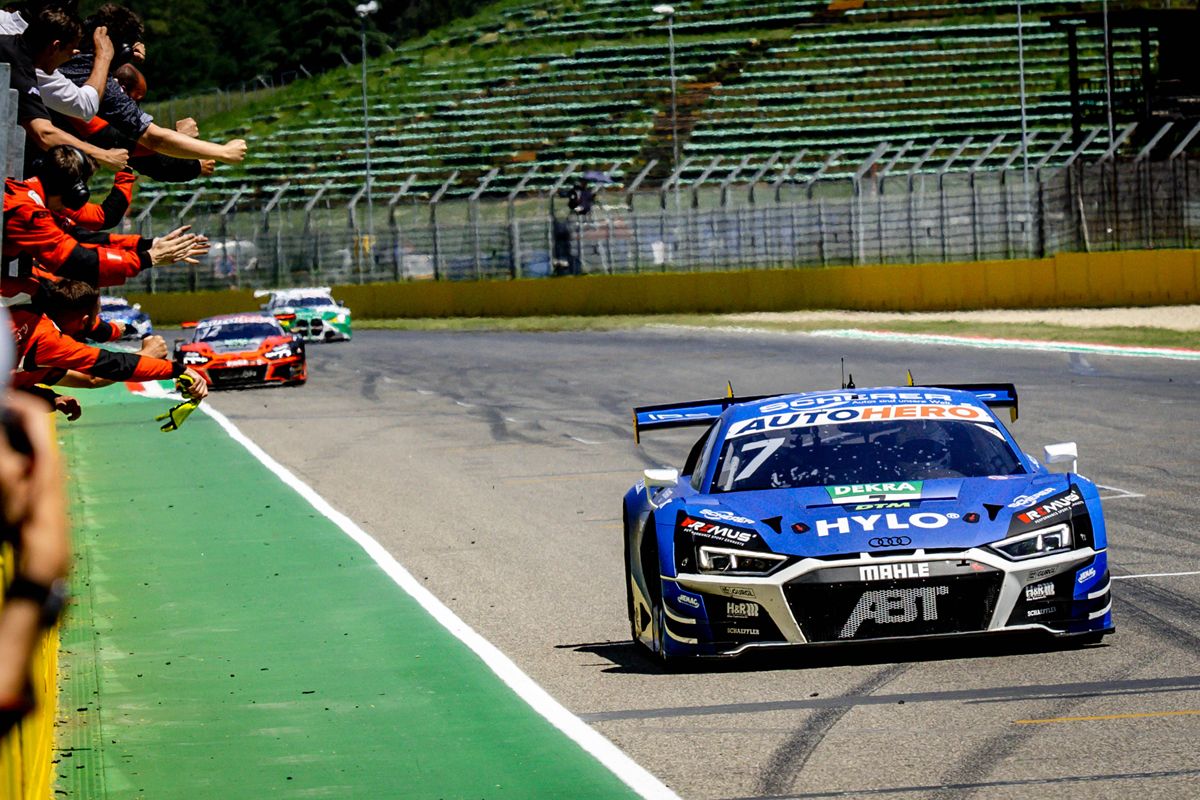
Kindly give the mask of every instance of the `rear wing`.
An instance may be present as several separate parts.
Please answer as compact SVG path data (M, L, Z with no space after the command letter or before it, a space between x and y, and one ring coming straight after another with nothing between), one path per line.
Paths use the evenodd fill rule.
M643 431L671 428L708 425L717 418L728 408L733 405L765 399L777 395L761 395L750 397L735 397L729 396L716 399L637 407L633 408L633 422L635 443L640 443L640 436Z
M1014 384L993 384L979 383L977 384L953 384L919 385L914 388L937 389L945 389L968 392L972 394L990 408L1008 408L1010 412L1010 421L1016 421L1018 417L1018 396Z

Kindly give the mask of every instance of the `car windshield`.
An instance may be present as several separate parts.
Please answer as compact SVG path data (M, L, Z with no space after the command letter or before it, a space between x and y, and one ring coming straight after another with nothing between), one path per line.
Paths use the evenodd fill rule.
M304 295L300 296L293 296L289 298L281 298L277 299L272 302L272 307L314 307L334 305L335 301L330 296L316 295Z
M265 322L211 323L198 326L194 335L193 341L200 342L209 342L222 340L259 339L282 334L282 330L273 324Z
M908 481L1025 473L1025 469L996 424L963 420L893 420L805 426L726 438L711 491L723 492L869 483L883 481Z

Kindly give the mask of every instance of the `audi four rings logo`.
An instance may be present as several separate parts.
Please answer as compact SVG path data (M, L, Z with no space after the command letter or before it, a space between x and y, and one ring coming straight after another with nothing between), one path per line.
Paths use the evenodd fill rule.
M873 538L868 541L868 545L875 548L890 547L902 547L912 544L911 538L906 536L895 536L893 537L879 537Z

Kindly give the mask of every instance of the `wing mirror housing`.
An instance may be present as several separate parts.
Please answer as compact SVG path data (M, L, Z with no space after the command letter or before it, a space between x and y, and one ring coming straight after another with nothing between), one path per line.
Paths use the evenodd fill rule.
M679 479L679 470L672 468L659 468L657 469L648 469L644 470L644 479L645 485L649 488L667 488L676 486Z
M1066 442L1044 446L1043 461L1051 471L1072 472L1077 472L1078 449L1076 442ZM1055 469L1056 465L1060 468Z

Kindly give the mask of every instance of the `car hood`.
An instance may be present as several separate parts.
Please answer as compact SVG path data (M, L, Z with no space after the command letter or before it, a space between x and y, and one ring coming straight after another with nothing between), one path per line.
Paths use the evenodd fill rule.
M1071 509L1084 502L1066 474L1042 474L867 484L850 487L812 487L693 496L682 502L681 513L694 520L716 525L714 536L692 527L694 537L719 540L718 535L746 547L763 546L776 553L798 556L817 557L899 549L966 548L995 542L1015 532L1035 528L1049 520L1068 518ZM720 526L755 533L755 537L720 532Z

